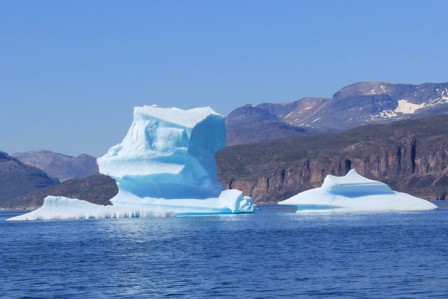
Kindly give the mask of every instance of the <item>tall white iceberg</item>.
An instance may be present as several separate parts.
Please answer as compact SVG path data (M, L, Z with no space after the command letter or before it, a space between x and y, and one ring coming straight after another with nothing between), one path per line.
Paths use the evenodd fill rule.
M49 196L45 199L43 206L37 210L20 216L14 217L8 220L44 220L139 217L160 217L181 215L248 213L253 212L255 206L251 198L244 196L240 190L224 190L216 177L215 152L225 147L225 135L224 118L208 107L185 110L174 108L160 108L156 106L144 106L134 108L134 118L131 126L122 143L112 147L104 156L98 159L100 172L113 177L117 182L120 191L111 201L113 206L102 206L75 199Z
M253 201L237 190L228 190L224 191L216 176L217 169L214 154L225 146L225 135L224 118L208 107L185 110L174 108L162 108L155 106L134 107L134 118L130 128L122 143L112 147L104 156L98 159L100 173L111 176L117 181L119 192L111 201L116 206L137 206L162 208L174 211L178 214L242 213L252 212L254 208Z
M437 206L426 200L415 197L408 194L394 191L386 184L378 181L368 179L358 174L354 168L348 172L346 176L339 177L331 175L327 175L321 187L302 192L286 200L279 202L280 204L297 206L297 212L358 212L381 211L406 211L429 210L437 209Z

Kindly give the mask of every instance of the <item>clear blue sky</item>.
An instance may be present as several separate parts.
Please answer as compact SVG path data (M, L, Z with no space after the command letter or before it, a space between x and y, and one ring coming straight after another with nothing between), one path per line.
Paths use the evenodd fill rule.
M111 146L121 141L130 125L134 106L148 104L186 108L209 105L223 115L240 106L250 103L293 101L305 96L329 97L344 85L360 81L384 81L398 83L448 82L448 1L441 0L423 1L386 0L366 1L273 0L173 1L120 1L0 0L0 149L9 153L40 149L46 149L73 155L84 153L100 156Z

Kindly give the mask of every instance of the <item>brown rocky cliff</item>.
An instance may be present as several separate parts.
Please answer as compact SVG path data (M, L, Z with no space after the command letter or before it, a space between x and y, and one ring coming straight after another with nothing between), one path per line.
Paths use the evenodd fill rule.
M218 154L219 178L225 187L240 189L246 195L250 196L258 203L271 203L280 201L305 190L320 186L327 174L344 175L352 168L356 168L359 173L369 178L382 181L390 185L392 189L428 199L442 198L448 189L448 116L441 116L425 119L404 121L386 125L371 125L341 133L289 138L263 144L229 147Z

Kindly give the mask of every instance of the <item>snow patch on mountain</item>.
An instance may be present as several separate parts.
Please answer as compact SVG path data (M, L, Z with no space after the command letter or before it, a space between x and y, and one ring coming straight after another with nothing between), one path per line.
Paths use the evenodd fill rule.
M415 104L408 101L409 100L401 99L403 100L399 100L398 103L397 107L394 112L396 113L411 114L415 113L418 110L425 107L425 104Z
M404 115L408 115L416 113L419 110L433 107L437 105L444 104L448 103L448 89L438 90L437 88L438 97L434 98L422 103L414 103L407 99L401 99L397 101L397 107L391 111L391 109L382 111L377 115L373 115L370 117L374 119L389 118L398 118Z
M366 94L371 95L378 95L387 93L391 90L386 87L387 86L381 85L379 86L375 86Z

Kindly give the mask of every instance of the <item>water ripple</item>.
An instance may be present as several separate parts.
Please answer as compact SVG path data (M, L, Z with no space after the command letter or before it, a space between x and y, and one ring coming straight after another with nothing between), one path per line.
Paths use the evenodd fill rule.
M73 298L141 298L155 297L208 298L212 297L229 298L281 298L304 297L341 298L448 298L448 253L446 249L448 234L448 209L430 212L356 215L309 216L297 215L273 209L253 215L214 217L148 219L120 219L77 221L12 223L3 221L11 214L0 212L0 275L1 279L0 298L35 298L50 297Z

